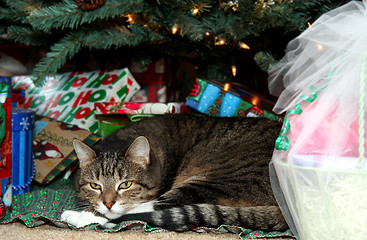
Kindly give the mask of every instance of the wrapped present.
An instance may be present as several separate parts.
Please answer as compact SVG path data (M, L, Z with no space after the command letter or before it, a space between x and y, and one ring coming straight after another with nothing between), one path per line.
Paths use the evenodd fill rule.
M5 215L10 213L11 209L12 199L12 186L11 182L12 162L12 143L11 118L11 78L3 77L0 76L0 219L4 218Z
M167 96L169 80L169 75L166 69L166 61L162 58L155 62L152 62L147 65L140 64L137 62L132 62L130 69L141 88L133 97L130 102L167 102Z
M22 108L24 107L25 99L26 101L25 94L25 90L17 89L12 89L12 107L18 107Z
M97 115L96 117L98 121L99 127L98 135L99 134L102 138L105 138L112 134L112 133L125 126L131 123L130 119L126 116L121 116L117 117L109 116Z
M183 113L187 112L188 108L186 107L185 103L178 102L162 103L135 103L129 102L123 103L105 102L103 103L95 103L95 114L114 114L137 115L149 115L174 114Z
M77 157L74 151L72 142L74 139L78 139L91 146L94 144L101 138L87 130L79 128L77 126L54 120L49 118L37 116L37 120L35 124L33 144L33 151L35 162L35 175L34 180L42 184L47 184L63 173L65 173L76 166L78 162Z
M25 89L26 99L23 107L34 110L37 114L71 124L77 125L81 128L94 132L98 132L98 124L94 116L93 108L95 102L104 102L108 101L115 102L121 102L128 101L140 87L127 68L122 69L103 71L81 72L65 73L56 75L47 79L44 87L36 87L33 83L30 77L26 76L13 77L13 88Z
M12 181L13 195L23 194L30 191L30 185L33 179L34 175L34 166L32 152L32 131L34 127L34 111L28 109L18 108L12 108L12 162Z
M135 121L139 121L143 117L148 117L153 115L172 114L186 113L188 109L185 104L180 102L162 103L120 103L106 102L104 103L95 103L95 113L100 124L99 133L102 137L106 137L115 131L130 123Z
M269 110L273 106L273 102L260 97L233 84L223 84L213 81L209 81L201 79L197 79L191 92L186 102L186 105L200 112L210 116L231 117L237 116L260 117L264 117L275 120L279 120L279 116Z

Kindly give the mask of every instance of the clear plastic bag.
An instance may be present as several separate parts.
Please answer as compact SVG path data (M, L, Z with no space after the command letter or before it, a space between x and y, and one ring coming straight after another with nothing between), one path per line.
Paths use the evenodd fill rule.
M367 51L367 0L361 2L353 1L323 15L309 28L288 44L284 58L269 70L269 90L275 95L280 95L273 111L278 113L287 112L282 131L277 141L271 164L271 175L274 192L293 233L300 239L365 239L367 234L367 166L364 154L366 147L364 130L365 126L366 99Z

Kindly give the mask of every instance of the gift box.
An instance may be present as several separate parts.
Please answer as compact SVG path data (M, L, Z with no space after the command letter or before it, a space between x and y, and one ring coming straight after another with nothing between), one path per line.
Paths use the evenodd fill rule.
M96 117L98 121L99 127L98 133L102 138L106 138L107 137L116 131L125 126L131 123L130 119L126 116L115 117L111 116L97 115Z
M0 219L4 218L4 216L11 213L12 195L11 173L12 171L12 133L11 120L12 122L11 113L11 78L3 77L0 76Z
M25 90L17 89L12 89L12 107L15 107L24 108L24 104L26 99L25 96Z
M200 112L210 116L229 117L241 116L254 117L264 117L275 120L279 120L279 116L268 110L275 104L270 101L256 95L239 87L234 84L223 84L213 81L209 81L201 79L197 79L191 92L186 102L186 105Z
M100 130L99 134L103 137L107 137L115 131L123 127L132 122L139 121L143 117L148 117L156 115L169 114L173 114L186 113L188 110L187 106L183 103L179 102L163 103L120 103L107 102L103 103L95 103L95 113L100 124Z
M16 108L12 108L12 181L13 195L16 195L26 193L30 191L30 185L33 179L35 170L34 167L32 151L32 131L34 127L34 111L28 109Z
M39 183L44 185L49 183L57 177L61 177L61 175L65 174L70 170L74 169L78 162L72 143L74 139L78 139L90 146L94 145L100 138L100 137L87 130L82 129L75 125L65 123L37 115L35 124L33 144L33 152L35 161L35 175L34 180Z
M29 76L25 76L13 77L13 89L24 89L26 98L23 107L34 110L36 114L44 116L70 124L78 125L79 127L94 133L98 131L98 123L94 116L94 103L99 102L121 102L128 101L138 91L140 87L127 68L114 70L83 72L76 72L59 74L48 77L43 87L36 87Z
M167 102L168 86L170 80L170 76L166 68L166 60L162 58L154 62L152 62L146 65L136 62L132 62L130 69L141 88L133 97L130 102Z

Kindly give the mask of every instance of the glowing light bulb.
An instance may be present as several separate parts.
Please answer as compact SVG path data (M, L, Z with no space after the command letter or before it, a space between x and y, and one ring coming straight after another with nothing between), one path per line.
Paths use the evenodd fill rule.
M237 73L237 69L235 65L234 65L231 67L233 76L235 77Z
M243 49L250 49L250 47L246 44L242 42L241 44L240 42L240 47Z
M178 30L177 26L173 26L171 30L172 30L172 34L176 34Z
M313 31L314 31L314 28L313 28L311 23L309 22L307 22L308 28Z
M319 43L317 43L316 46L319 51L323 50L323 45Z
M130 14L128 16L127 14L127 19L128 17L127 22L133 23L134 21L134 20Z
M254 97L251 101L252 104L256 106L258 104L259 100L257 97Z
M217 39L215 43L215 45L224 45L225 43L226 42L222 39Z
M225 83L224 87L223 88L224 91L228 91L230 87L230 84L229 83Z
M192 10L192 14L195 15L199 13L199 9L195 8Z
M205 33L206 36L210 36L210 33L208 32Z

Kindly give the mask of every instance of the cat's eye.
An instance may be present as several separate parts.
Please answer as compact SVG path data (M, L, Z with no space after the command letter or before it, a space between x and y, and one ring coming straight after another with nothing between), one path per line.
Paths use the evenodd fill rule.
M129 188L132 184L132 181L128 181L121 183L118 188L121 189L125 189Z
M98 184L94 183L90 183L91 188L95 189L96 190L101 190L101 186Z

